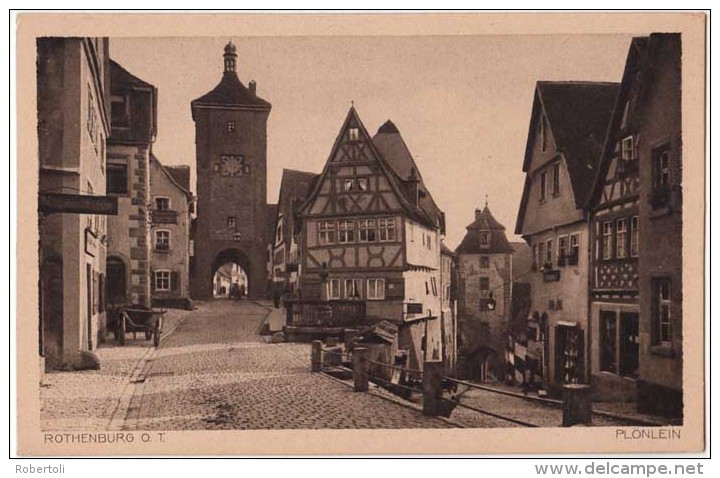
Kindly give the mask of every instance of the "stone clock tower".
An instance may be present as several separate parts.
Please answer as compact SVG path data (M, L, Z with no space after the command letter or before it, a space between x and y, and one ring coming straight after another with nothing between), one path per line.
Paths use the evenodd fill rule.
M267 121L271 108L271 104L257 96L255 82L251 81L247 87L239 80L236 70L236 47L230 42L224 48L224 71L221 81L212 91L191 102L192 115L195 125L198 204L194 245L195 265L192 280L192 294L195 299L212 299L212 279L217 269L226 262L238 263L246 272L248 279L248 295L252 298L263 297L267 284L266 180Z

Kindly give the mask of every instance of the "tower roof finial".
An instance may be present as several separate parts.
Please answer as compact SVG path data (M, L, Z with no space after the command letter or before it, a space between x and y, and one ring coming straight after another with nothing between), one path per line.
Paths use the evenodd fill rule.
M489 207L488 206L488 196L489 195L485 194L485 208Z
M224 48L224 52L223 56L224 60L224 72L235 72L236 68L236 59L237 57L236 48L231 39Z

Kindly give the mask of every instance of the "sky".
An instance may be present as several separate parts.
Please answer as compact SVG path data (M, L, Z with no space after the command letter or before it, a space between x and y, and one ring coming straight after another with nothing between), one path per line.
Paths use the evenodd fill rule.
M486 195L491 212L505 226L509 240L522 240L513 234L524 181L522 166L535 83L546 80L620 81L632 35L536 35L361 37L238 37L196 38L110 38L110 56L134 75L158 87L158 135L152 151L166 165L189 164L195 170L194 124L191 117L190 102L214 88L222 77L224 46L230 39L238 46L237 72L243 84L256 80L258 95L273 104L268 123L268 202L276 204L283 167L320 173L352 103L371 135L389 118L397 125L436 203L447 214L446 243L452 250L459 244L474 216L474 209L484 206Z

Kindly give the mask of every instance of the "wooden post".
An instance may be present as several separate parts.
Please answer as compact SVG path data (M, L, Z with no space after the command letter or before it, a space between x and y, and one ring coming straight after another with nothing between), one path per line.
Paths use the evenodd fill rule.
M591 386L582 384L567 384L563 386L563 410L562 427L569 427L575 425L591 425L592 417Z
M443 408L442 403L442 383L443 361L425 361L423 368L423 414L427 416L440 416Z
M322 349L323 345L322 341L316 340L312 342L311 357L311 372L318 372L322 371L323 365L323 354Z
M356 346L353 350L353 369L354 391L359 392L363 392L368 390L369 384L367 354L367 348Z

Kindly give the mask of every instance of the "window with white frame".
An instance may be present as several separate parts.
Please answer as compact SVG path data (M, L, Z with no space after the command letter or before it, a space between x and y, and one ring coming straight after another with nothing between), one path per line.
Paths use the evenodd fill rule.
M336 236L335 223L332 221L318 221L318 241L320 245L333 244L336 242Z
M568 256L567 263L571 265L577 265L579 260L580 238L580 233L570 234L570 243Z
M379 241L383 242L395 241L395 218L378 218L378 223Z
M355 241L355 222L351 220L340 220L338 226L338 243L351 243Z
M622 160L627 161L631 161L636 159L635 153L634 140L632 136L629 136L621 140L621 156Z
M343 180L343 190L346 192L354 190L354 181L352 178L348 178Z
M358 141L359 139L359 128L355 127L353 127L348 129L347 137L349 141Z
M161 196L157 196L154 198L155 204L155 209L158 210L169 210L170 208L170 198L168 197Z
M612 222L602 222L602 259L608 259L612 258L612 243L613 227Z
M232 228L236 227L236 221L235 217L231 216L227 218L227 224L228 228Z
M623 258L627 257L627 222L624 218L616 221L616 258Z
M344 279L344 298L351 299L358 299L362 298L362 283L361 279Z
M170 230L156 230L155 233L154 249L160 251L166 251L170 250Z
M358 224L359 242L377 242L377 228L375 219L358 219Z
M167 270L159 270L154 272L154 278L155 290L160 291L169 291L171 288L171 272Z
M565 265L566 258L569 254L568 243L568 235L562 235L558 237L558 265Z
M368 179L366 178L358 178L357 181L357 189L361 191L365 191L368 190Z
M380 300L385 299L385 279L368 279L367 284L367 298L370 300Z
M341 299L341 279L329 279L327 283L327 294L328 300L333 299Z
M656 345L663 345L667 346L671 345L672 339L671 316L670 279L666 278L657 278L652 280L653 292L653 305L652 309L653 317L653 343Z
M632 216L630 224L631 228L630 235L631 233L630 246L630 255L633 257L638 257L639 253L640 227L639 216Z
M235 121L228 121L227 124L226 129L227 133L231 133L235 131L235 127L236 127Z

